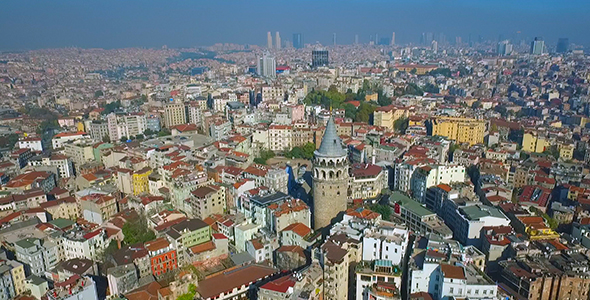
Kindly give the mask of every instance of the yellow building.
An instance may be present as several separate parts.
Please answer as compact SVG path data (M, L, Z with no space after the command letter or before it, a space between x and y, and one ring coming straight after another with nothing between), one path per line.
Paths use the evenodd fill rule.
M574 159L573 158L573 156L574 150L575 148L573 144L560 144L558 145L559 153L559 158L565 161Z
M531 132L533 131L524 133L522 143L522 150L526 152L530 152L541 153L545 150L546 147L550 146L547 140L544 136L540 136L537 132Z
M404 64L400 65L395 66L398 70L410 73L411 71L412 73L414 69L415 70L415 74L419 75L423 75L429 72L438 68L438 66L436 65L428 65L408 64Z
M393 131L394 129L394 125L395 121L399 119L408 117L408 110L404 107L396 107L391 105L389 106L381 107L376 109L373 113L373 123L375 126L379 126L387 128Z
M22 294L25 290L25 273L23 264L16 261L15 261L10 260L9 263L12 267L12 269L10 270L14 288L15 290L15 294L18 295Z
M152 168L146 167L142 169L133 173L132 177L133 193L136 196L143 193L149 193L149 176L152 172Z
M86 131L85 130L85 127L83 122L77 122L76 127L77 127L77 131L82 132Z
M436 135L443 136L456 141L459 143L468 143L471 145L483 143L486 127L486 121L471 118L449 117L437 117L432 120L432 135Z
M366 94L365 97L365 101L378 101L378 95L377 93L373 93L371 94Z

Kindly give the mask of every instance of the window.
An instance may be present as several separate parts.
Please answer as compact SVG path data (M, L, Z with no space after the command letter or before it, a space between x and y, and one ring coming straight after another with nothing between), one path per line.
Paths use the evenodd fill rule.
M452 295L454 293L454 289L455 288L451 287L450 286L449 291Z

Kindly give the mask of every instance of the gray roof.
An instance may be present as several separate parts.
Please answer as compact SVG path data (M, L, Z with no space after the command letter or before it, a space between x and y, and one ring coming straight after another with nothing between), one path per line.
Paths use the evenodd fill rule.
M342 142L337 132L334 122L333 117L329 118L321 143L320 148L315 151L315 155L326 157L339 157L347 155L347 151L342 146Z

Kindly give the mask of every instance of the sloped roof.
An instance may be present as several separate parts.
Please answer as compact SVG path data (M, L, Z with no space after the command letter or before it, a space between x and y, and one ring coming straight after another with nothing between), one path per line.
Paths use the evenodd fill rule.
M333 157L337 157L346 156L347 152L342 146L342 141L339 136L338 136L333 117L330 117L326 126L320 147L315 153L320 156Z

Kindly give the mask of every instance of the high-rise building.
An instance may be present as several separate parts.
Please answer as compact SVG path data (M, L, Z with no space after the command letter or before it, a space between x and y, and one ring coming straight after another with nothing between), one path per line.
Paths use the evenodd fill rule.
M312 53L312 67L317 68L315 67L326 66L330 63L329 62L328 50L323 49L319 49L317 50L313 50Z
M313 165L313 176L314 228L317 229L330 225L332 219L340 212L346 210L347 206L347 195L349 175L349 168L346 148L342 147L342 142L338 134L335 126L333 117L329 118L319 149L314 152Z
M505 41L500 41L497 46L497 52L498 56L504 56L511 55L513 50L513 45L507 40L503 40Z
M304 47L303 35L300 33L297 33L293 34L293 47L297 49L300 49Z
M267 33L267 47L268 49L272 49L273 47L272 39L272 35L270 31L268 32Z
M281 49L281 40L279 32L277 31L275 34L275 49Z
M437 53L438 49L438 42L435 40L434 39L431 43L431 50L435 53Z
M263 56L258 59L257 68L257 72L259 76L270 78L275 78L276 76L276 62L275 57L270 55L269 53L264 53Z
M380 40L379 39L379 35L377 32L375 35L375 44L378 45Z
M353 43L358 44L359 44L359 39L358 34L355 34L355 42Z
M559 38L557 44L556 52L559 53L566 53L569 49L569 39L567 38Z
M337 43L337 38L336 33L333 33L333 45L336 45Z
M540 55L544 53L545 53L545 44L543 38L539 37L535 37L533 41L531 43L530 53L534 55Z
M455 44L457 45L461 45L462 43L462 38L460 36L456 36L455 40Z
M393 32L392 35L390 43L391 46L394 46L395 44L395 32Z
M425 35L425 43L426 45L431 44L434 39L434 36L432 32L427 32Z

